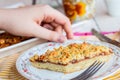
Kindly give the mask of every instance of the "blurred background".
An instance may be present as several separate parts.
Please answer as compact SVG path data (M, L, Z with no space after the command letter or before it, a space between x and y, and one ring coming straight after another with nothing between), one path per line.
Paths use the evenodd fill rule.
M26 5L31 5L33 1L36 1L37 4L41 3L44 4L53 4L53 5L57 3L55 2L60 2L62 0L0 0L0 7L2 7L15 4L16 3L22 2L23 3Z
M65 13L68 18L69 18L71 22L84 21L82 20L90 19L94 16L95 10L95 0L0 0L0 7L4 7L12 5L19 3L19 4L22 3L25 5L41 4L47 4L57 9L63 13Z
M3 7L15 4L21 2L27 5L30 5L32 2L32 0L0 0L0 7Z
M6 7L9 8L12 6L12 8L15 7L22 5L22 6L36 4L34 3L39 4L47 4L51 6L60 11L69 17L69 18L73 23L77 21L82 22L86 20L87 19L92 19L96 22L97 20L97 25L98 23L101 28L102 26L101 30L105 31L109 31L118 30L120 24L119 25L120 21L120 4L119 6L120 0L0 0L0 8ZM118 28L116 28L117 26Z

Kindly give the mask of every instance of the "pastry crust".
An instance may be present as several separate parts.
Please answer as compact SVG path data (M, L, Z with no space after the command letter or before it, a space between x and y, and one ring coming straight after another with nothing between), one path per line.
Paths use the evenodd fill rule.
M38 55L34 55L34 56L30 58L30 60L33 66L37 67L38 68L47 69L51 70L56 71L67 73L77 71L85 68L91 65L94 61L98 60L99 61L107 62L112 56L113 52L111 51L113 50L107 47L103 46L94 45L87 43L83 42L85 43L80 44L76 44L78 43L71 44L65 47L62 47L62 46L56 49L52 50L53 51L47 50L48 51L44 54L39 56Z

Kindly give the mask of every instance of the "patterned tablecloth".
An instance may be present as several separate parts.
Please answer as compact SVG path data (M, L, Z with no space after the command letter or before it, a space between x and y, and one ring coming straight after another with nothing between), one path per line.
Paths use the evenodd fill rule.
M22 52L17 52L19 53L13 54L13 55L2 58L0 58L0 78L3 80L27 80L27 79L20 75L16 69L15 62L16 64L16 60L19 56L19 54L20 56ZM113 75L104 79L105 80L120 80L120 71L117 72ZM85 39L90 40L92 39L93 40L99 40L94 36L80 36L82 37L78 36L77 35L76 39L80 39L87 40ZM118 40L119 36L119 34L118 33L107 35L113 39Z

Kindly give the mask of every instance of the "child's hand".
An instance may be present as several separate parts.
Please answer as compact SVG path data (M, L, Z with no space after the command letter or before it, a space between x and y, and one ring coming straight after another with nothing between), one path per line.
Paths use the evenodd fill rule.
M0 10L0 23L1 29L3 29L11 33L16 35L25 36L36 37L46 39L52 41L60 42L64 42L66 38L64 35L63 37L62 31L64 30L66 32L67 36L68 40L69 39L73 38L71 27L71 25L69 19L62 14L56 10L47 5L34 5L36 6L31 6L22 8L14 9L6 9Z

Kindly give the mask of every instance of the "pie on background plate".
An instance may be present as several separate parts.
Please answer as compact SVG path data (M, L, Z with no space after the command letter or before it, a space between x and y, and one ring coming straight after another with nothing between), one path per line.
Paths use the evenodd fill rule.
M119 71L120 64L120 60L119 55L120 57L120 51L119 53L120 49L119 48L113 45L103 42L90 41L74 40L69 40L64 43L60 43L50 42L42 44L41 44L30 49L25 52L17 59L16 64L17 69L19 73L28 79L33 80L68 80L73 78L80 74L80 73L84 71L85 70L76 71L72 71L72 73L70 73L66 74L62 72L50 71L52 70L39 69L35 67L31 64L30 58L34 56L35 54L39 55L43 55L48 50L52 51L55 47L56 49L59 48L61 46L65 47L69 45L70 44L74 44L74 43L78 44L82 44L83 42L94 45L103 46L107 47L111 49L112 49L112 50L114 54L113 54L111 59L107 62L105 64L91 79L92 80L96 80L101 79L105 77L109 76L116 72L118 69Z

